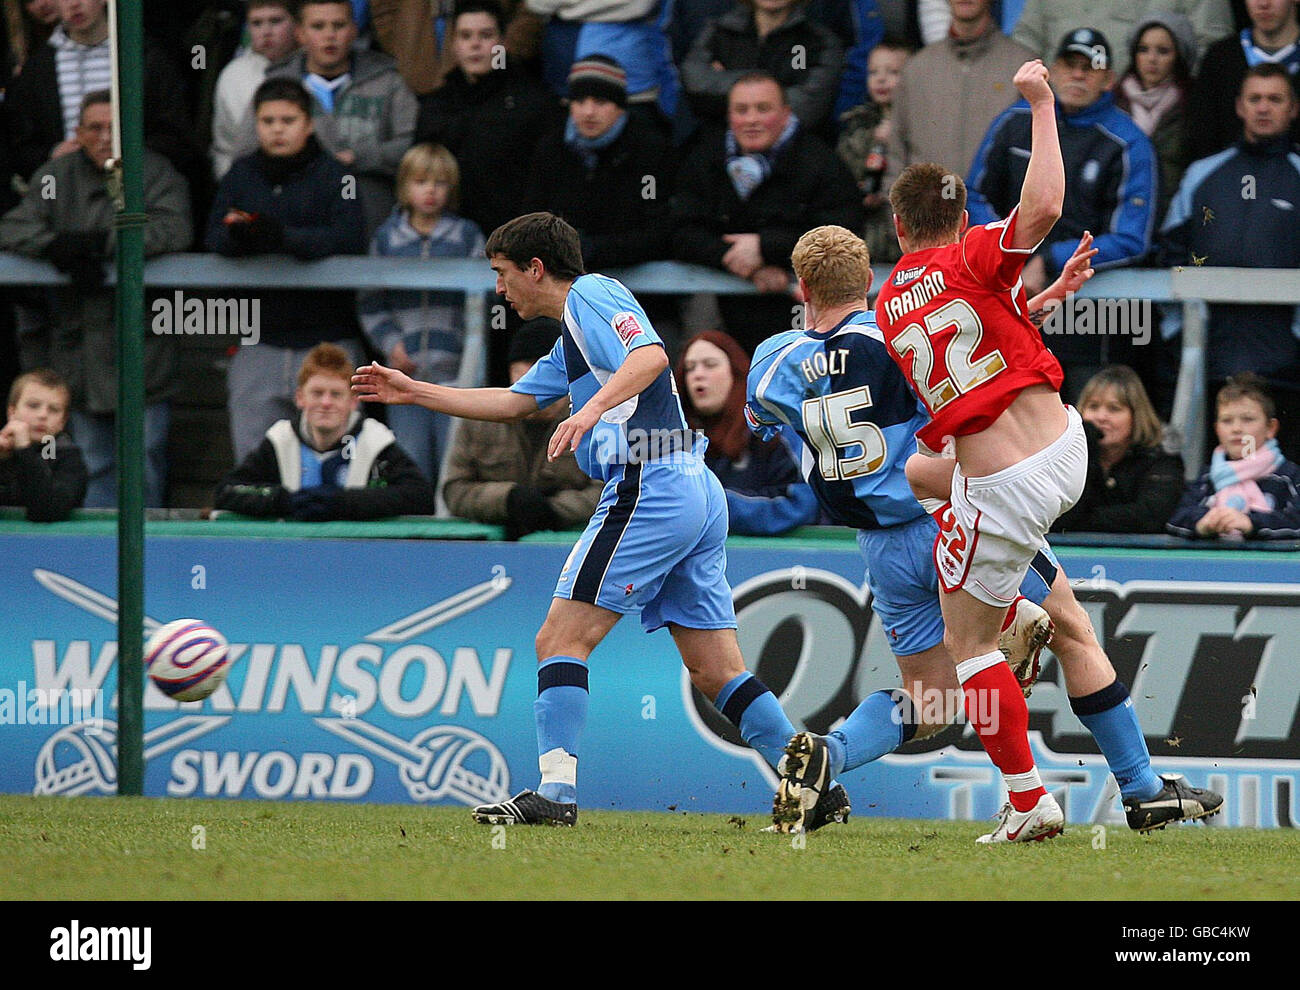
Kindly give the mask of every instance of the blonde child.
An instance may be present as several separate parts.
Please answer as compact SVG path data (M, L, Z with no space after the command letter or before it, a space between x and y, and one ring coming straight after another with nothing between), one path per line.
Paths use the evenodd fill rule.
M484 236L476 224L455 214L460 181L457 161L444 147L425 143L409 148L399 165L396 187L398 206L375 234L369 251L372 256L421 258L425 259L483 257ZM373 290L359 294L360 316L365 332L389 365L419 380L444 384L458 376L464 337L463 296L457 292L410 290ZM419 406L403 405L388 409L388 422L398 442L435 486L450 422L449 418Z
M1230 378L1217 394L1215 431L1219 442L1208 469L1188 487L1168 526L1169 532L1186 537L1240 539L1300 539L1300 467L1284 458L1276 440L1278 428L1275 405L1261 377L1246 372Z

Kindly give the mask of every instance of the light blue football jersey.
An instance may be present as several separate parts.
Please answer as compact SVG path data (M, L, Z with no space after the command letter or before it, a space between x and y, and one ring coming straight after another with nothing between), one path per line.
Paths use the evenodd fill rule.
M872 312L856 311L828 331L791 330L768 339L757 347L748 377L745 415L752 430L765 439L784 429L792 430L802 440L802 471L823 507L840 524L868 530L904 524L925 514L906 481L904 466L916 447L916 433L930 418L889 354Z
M510 387L514 391L535 396L542 407L569 395L573 412L579 411L621 366L633 349L648 345L663 345L645 313L630 291L617 280L598 274L586 274L573 281L563 310L562 333L553 350ZM666 367L646 389L605 413L595 428L583 436L575 453L579 465L590 477L608 482L616 465L649 461L677 451L690 458L692 450L702 456L703 449L687 426L671 370Z

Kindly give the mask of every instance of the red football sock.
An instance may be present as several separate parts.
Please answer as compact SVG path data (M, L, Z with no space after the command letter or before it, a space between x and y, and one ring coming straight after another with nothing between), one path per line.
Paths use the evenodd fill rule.
M993 762L1007 779L1034 771L1035 767L1027 736L1028 710L1022 691L1000 652L965 660L957 666L958 678L962 685L967 718L975 728L979 739ZM1022 812L1030 810L1046 792L1040 783L1026 790L1009 790L1009 799L1015 809Z
M1005 632L1013 623L1016 613L1016 606L1020 600L1025 600L1025 596L1017 595L1005 613L1000 632Z

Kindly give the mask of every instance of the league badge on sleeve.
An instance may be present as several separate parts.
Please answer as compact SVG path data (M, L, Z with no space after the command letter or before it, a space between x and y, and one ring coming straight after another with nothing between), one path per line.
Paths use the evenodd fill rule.
M615 314L610 321L613 328L626 348L630 348L633 340L644 332L636 314L628 311L624 311Z

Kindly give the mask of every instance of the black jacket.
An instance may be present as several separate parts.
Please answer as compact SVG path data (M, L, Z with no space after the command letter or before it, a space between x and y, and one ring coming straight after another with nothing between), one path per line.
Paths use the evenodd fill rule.
M1085 423L1089 450L1088 473L1083 493L1078 502L1051 527L1053 532L1147 533L1156 534L1165 532L1165 525L1182 495L1184 487L1184 466L1181 456L1168 453L1159 447L1132 447L1108 472L1101 466L1096 447L1098 432L1092 424Z
M64 120L58 86L55 48L45 43L29 56L21 73L9 88L4 102L16 172L27 178L49 159L53 148L64 140ZM192 175L202 159L185 106L183 86L166 55L154 44L146 42L144 53L144 125L146 146L169 159L173 166L184 175Z
M591 272L669 257L670 222L668 213L673 177L670 141L642 118L629 114L623 134L597 154L596 166L589 172L582 158L565 144L563 126L551 130L540 140L533 154L531 178L522 211L546 210L562 217L577 229L581 238L584 266Z
M223 220L231 208L268 216L282 228L282 241L274 250L308 261L338 254L365 254L367 247L360 200L342 195L346 170L312 138L295 160L279 162L259 151L237 160L222 180L208 221L205 246L210 251L234 257L248 252L233 238ZM260 301L261 342L288 348L310 347L323 341L336 341L360 336L353 291L287 290L262 290L248 297Z
M1241 138L1243 133L1242 123L1234 108L1248 67L1239 34L1235 33L1210 45L1206 51L1192 85L1187 103L1189 110L1186 116L1186 139L1187 161L1195 161L1222 150ZM1290 133L1292 142L1300 142L1300 118L1292 122ZM1292 75L1293 86L1298 81Z
M1170 205L1161 234L1162 263L1169 266L1203 263L1226 267L1300 268L1300 156L1285 135L1259 142L1236 141L1229 149L1190 164ZM1208 309L1207 381L1215 382L1241 371L1254 371L1276 380L1300 382L1300 344L1292 333L1295 306L1259 304L1243 297L1241 303L1214 303Z
M764 263L789 268L792 249L803 233L819 225L836 224L855 231L863 225L862 197L845 166L829 147L801 127L775 160L770 176L744 202L739 198L726 171L725 130L713 129L703 133L679 172L672 204L672 246L676 258L719 268L730 245L721 238L728 233L759 233Z
M803 7L795 6L785 23L761 39L758 34L752 9L740 4L705 25L681 66L682 81L693 111L703 120L725 122L729 89L743 73L754 70L766 71L775 77L786 92L788 103L806 127L817 130L828 120L838 94L845 49L835 32L809 18ZM711 68L714 62L723 65L723 72Z
M486 234L520 214L533 163L529 154L545 131L559 119L559 105L543 85L510 60L506 69L493 71L476 83L471 83L459 68L452 70L440 88L419 98L419 112L415 132L415 142L433 142L445 146L455 157L460 169L460 214L476 222Z
M11 456L0 461L0 505L24 507L29 521L46 522L67 520L73 510L83 505L88 483L87 470L81 452L67 433L59 433L56 438L52 458L45 456L46 446L37 439L22 450L14 450Z
M364 487L346 487L326 486L316 489L325 502L321 513L310 518L317 520L370 520L407 514L432 514L435 510L434 490L410 458L391 438L391 432L374 420L360 419L355 442L358 457L363 456L365 431L374 431L381 441L390 440L373 455L369 464L361 466L367 478ZM272 437L277 429L284 431L284 420L270 429L260 445L223 479L216 492L215 507L249 516L309 518L296 514L293 496L300 488L283 476L276 443ZM301 458L300 444L288 445L288 457ZM332 450L341 454L349 437L345 436Z

